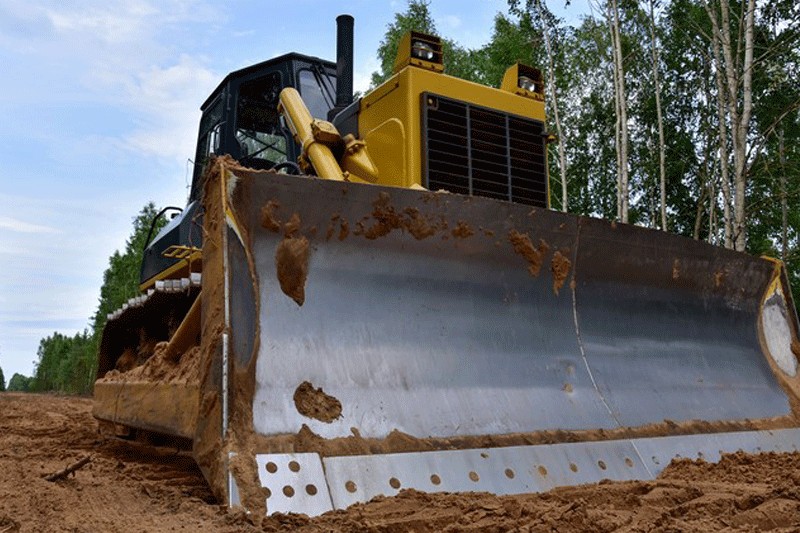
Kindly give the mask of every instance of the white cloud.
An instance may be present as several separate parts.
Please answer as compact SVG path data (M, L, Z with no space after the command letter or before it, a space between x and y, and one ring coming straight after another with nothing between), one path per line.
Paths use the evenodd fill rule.
M231 35L236 38L249 37L256 35L256 31L251 29L249 30L245 30L235 31L231 32Z
M0 10L10 28L19 25L38 29L28 40L26 61L13 56L12 71L27 72L30 64L47 65L37 77L0 88L0 97L6 102L57 102L67 104L81 101L94 113L119 116L121 112L127 115L127 121L116 120L114 127L100 126L105 130L114 129L116 138L104 142L110 146L126 148L142 153L181 162L193 156L200 105L220 77L205 66L207 58L192 52L197 40L205 38L226 15L214 4L196 0L132 0L110 3L98 0L88 0L77 6L52 1L35 4L7 0ZM0 61L4 43L0 36ZM60 90L52 91L56 82ZM17 46L5 45L13 51ZM184 50L180 56L174 50ZM93 144L88 137L84 143Z
M46 226L25 222L8 216L0 215L0 228L22 233L62 233L57 229Z
M195 139L200 115L199 107L219 80L219 76L205 67L195 59L183 54L176 64L165 68L155 67L136 75L135 79L127 88L127 98L131 105L139 112L137 128L125 138L131 148L161 157L183 161L194 156Z
M116 45L138 39L142 34L147 32L147 27L149 20L159 15L159 11L147 2L129 0L111 5L105 2L87 6L86 10L76 10L71 6L67 7L62 5L55 9L42 8L44 14L56 31L63 33L86 33L107 43Z
M447 15L442 18L443 25L450 30L454 30L462 26L462 21L460 17L453 15Z
M361 62L354 71L353 87L355 91L359 91L363 94L369 89L371 82L371 76L373 72L380 70L380 64L378 61L376 56L372 56L365 62Z

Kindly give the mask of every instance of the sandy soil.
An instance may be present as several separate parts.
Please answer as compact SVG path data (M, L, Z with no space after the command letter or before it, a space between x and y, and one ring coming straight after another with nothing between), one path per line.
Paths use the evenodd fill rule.
M191 458L175 451L104 438L98 434L89 399L0 393L0 533L32 532L201 531L290 531L313 532L331 531L406 532L471 531L800 531L800 454L727 455L719 465L684 460L672 463L656 482L610 482L513 497L498 497L488 494L427 494L408 490L393 498L382 498L313 519L302 516L249 517L242 510L230 510L215 503L211 493ZM66 478L52 482L43 479L88 456L90 462Z

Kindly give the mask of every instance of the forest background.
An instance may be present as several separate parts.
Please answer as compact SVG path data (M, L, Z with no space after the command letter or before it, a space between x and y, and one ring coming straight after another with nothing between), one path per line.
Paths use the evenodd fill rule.
M497 87L506 68L517 61L540 68L544 75L549 130L558 140L549 145L551 205L556 209L664 230L728 248L780 258L786 264L795 296L800 294L800 8L794 0L763 1L747 0L595 0L591 11L576 24L565 24L544 0L509 0L507 12L496 15L491 41L478 49L468 49L443 35L446 74ZM85 330L74 334L56 332L40 341L34 375L14 374L7 383L0 368L0 389L91 394L100 337L106 316L137 293L140 260L149 229L160 209L150 202L133 218L133 231L123 250L110 256L97 309ZM373 87L390 77L400 36L410 30L439 35L427 1L411 0L388 27L377 54L382 68L371 76Z

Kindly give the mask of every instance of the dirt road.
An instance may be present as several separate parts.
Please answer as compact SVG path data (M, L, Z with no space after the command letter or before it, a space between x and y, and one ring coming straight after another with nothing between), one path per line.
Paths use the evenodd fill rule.
M198 469L189 457L171 450L158 450L101 437L91 413L91 399L0 393L0 533L35 532L206 531L232 532L279 531L417 532L462 531L800 531L800 454L727 455L719 465L687 461L674 462L656 482L605 483L555 490L545 494L501 497L485 494L426 494L408 490L393 498L378 498L369 503L313 519L300 516L283 516L257 519L216 504ZM66 478L51 482L43 479L88 456L91 461Z

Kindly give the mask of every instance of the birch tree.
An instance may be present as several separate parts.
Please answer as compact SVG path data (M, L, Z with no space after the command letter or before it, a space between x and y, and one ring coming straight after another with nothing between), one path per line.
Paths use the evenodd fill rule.
M611 41L612 69L614 84L614 94L616 115L615 138L615 144L617 148L617 219L624 223L628 223L629 197L629 179L628 156L629 145L628 136L628 113L625 83L625 74L622 50L619 10L617 0L608 0L605 7L606 18Z
M563 134L562 123L560 116L559 105L556 83L556 72L553 47L550 34L550 23L554 18L544 4L544 0L534 0L534 7L541 24L547 58L547 80L549 92L549 105L553 115L553 119L556 129L558 156L558 164L562 194L561 201L562 212L567 212L568 206L568 166L566 154L566 141Z
M659 162L659 183L661 230L668 231L667 217L665 143L662 109L661 104L660 61L659 46L656 35L655 8L658 0L649 0L649 26L651 41L651 52L653 80L656 104L656 111L657 127L659 140L658 144Z
M723 151L723 142L726 136L725 128L729 128L733 163L733 190L728 191L729 196L732 192L733 215L730 241L727 236L728 227L726 226L726 246L743 251L747 243L745 199L747 181L747 143L752 113L752 88L755 12L755 0L744 0L744 12L737 26L736 41L732 37L730 0L721 0L717 3L706 0L705 7L711 21L712 33L710 38L715 57L719 104L720 124L720 160L724 168L728 153ZM726 179L723 172L723 192L726 187ZM730 213L725 219L730 221Z
M785 264L788 260L788 220L789 216L788 201L787 176L786 165L786 155L784 133L783 127L778 131L779 147L779 161L780 167L779 171L781 208L781 259Z
M717 92L716 105L718 132L718 144L717 148L720 166L720 175L723 210L724 244L725 248L733 248L733 219L731 215L731 182L729 170L728 139L728 129L726 123L727 118L726 113L728 96L725 87L725 77L722 65L720 40L710 36L715 67L714 75ZM706 5L713 27L714 34L718 33L718 24L712 11Z

